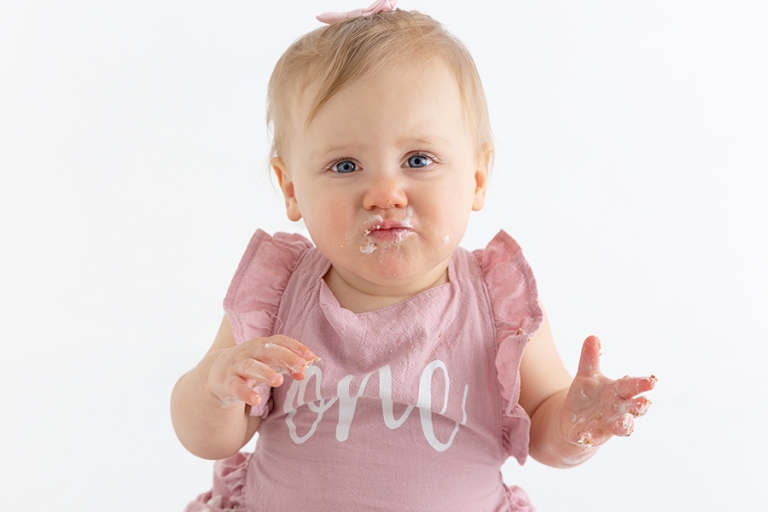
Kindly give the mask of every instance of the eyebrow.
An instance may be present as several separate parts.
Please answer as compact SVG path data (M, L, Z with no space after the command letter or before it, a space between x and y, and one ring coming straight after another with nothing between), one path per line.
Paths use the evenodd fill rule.
M416 143L430 145L443 145L451 147L450 142L446 139L442 137L416 137L414 138L404 138L397 141L399 145L404 145L408 143Z
M403 146L415 144L421 144L429 146L440 145L451 147L450 141L442 137L404 137L396 141L397 146ZM348 144L344 144L331 146L326 149L314 151L309 154L310 158L323 157L331 153L344 151L351 146L359 147L361 145L353 142Z

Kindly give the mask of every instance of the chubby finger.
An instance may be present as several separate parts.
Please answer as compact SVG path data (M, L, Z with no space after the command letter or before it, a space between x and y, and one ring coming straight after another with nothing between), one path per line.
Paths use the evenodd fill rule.
M255 386L252 381L249 385L249 381L237 375L233 375L225 382L225 387L228 391L230 395L230 398L226 400L221 400L226 404L230 403L244 402L252 406L258 406L262 400L260 395L254 390Z
M318 359L314 352L300 342L294 339L284 335L275 335L265 339L264 348L269 348L273 346L278 346L283 347L288 350L307 361L314 361Z
M646 413L652 402L645 397L641 396L633 399L630 406L629 413L636 417L642 416Z
M236 372L243 380L247 382L250 387L263 383L275 387L279 386L283 381L283 377L266 363L255 359L245 359L239 363Z
M303 375L304 370L319 359L314 353L295 340L282 336L274 336L264 340L259 344L255 344L248 353L248 356L266 363L282 373L288 373L294 375Z
M601 345L600 341L596 336L592 335L587 338L583 343L582 350L578 367L578 374L589 376L600 372L599 362Z
M642 393L652 390L655 386L657 379L652 375L649 377L634 377L626 376L616 381L616 392L621 398L628 399L632 398Z
M260 359L271 366L280 373L297 374L301 373L315 361L313 360L308 360L281 346L269 344L266 344L262 352Z
M612 423L611 428L613 434L617 436L626 437L632 434L634 430L634 420L632 414L626 413L619 417Z

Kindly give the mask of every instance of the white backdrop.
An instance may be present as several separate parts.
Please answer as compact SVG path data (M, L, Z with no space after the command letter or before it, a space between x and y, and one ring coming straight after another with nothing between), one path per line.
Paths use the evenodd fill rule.
M369 0L188 2L163 0L125 2L0 1L0 411L0 501L7 510L81 512L178 510L210 484L211 464L187 453L174 437L169 418L169 394L176 379L197 362L212 341L222 314L221 299L253 229L304 231L286 220L278 192L267 176L268 143L263 120L266 81L277 58L293 39L318 26L314 14L366 6ZM612 376L655 373L659 378L653 406L630 439L615 439L587 464L567 471L509 461L502 469L506 481L525 487L540 511L765 510L766 406L765 366L768 304L766 174L768 167L768 7L764 1L512 2L401 0L401 8L422 10L443 22L472 50L486 86L496 138L496 163L486 209L473 217L464 247L481 247L502 227L518 238L535 270L561 354L574 372L582 339L593 332L603 338L603 371Z

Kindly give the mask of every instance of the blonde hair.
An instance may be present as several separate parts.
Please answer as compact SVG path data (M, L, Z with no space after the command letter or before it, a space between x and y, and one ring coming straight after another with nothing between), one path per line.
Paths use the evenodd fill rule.
M267 123L272 133L272 156L277 156L285 146L287 127L292 114L291 109L310 84L318 86L311 102L305 126L309 124L326 102L348 84L384 68L415 59L440 59L446 63L455 75L462 98L465 116L479 152L484 143L493 141L484 90L473 59L465 46L439 23L427 15L414 11L396 10L365 17L358 17L317 29L299 38L288 48L277 62L269 82L267 100Z

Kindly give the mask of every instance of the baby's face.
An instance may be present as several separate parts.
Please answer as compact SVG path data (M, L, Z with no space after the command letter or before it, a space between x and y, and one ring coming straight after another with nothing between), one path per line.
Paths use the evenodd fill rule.
M284 154L273 160L286 200L288 216L293 220L303 219L316 246L332 262L332 270L357 289L371 293L415 293L445 281L448 261L464 234L471 211L482 208L487 178L490 144L478 155L472 134L465 121L458 86L452 72L441 62L414 63L401 69L387 69L348 85L325 104L306 129L302 123L294 123L288 133L288 146Z

